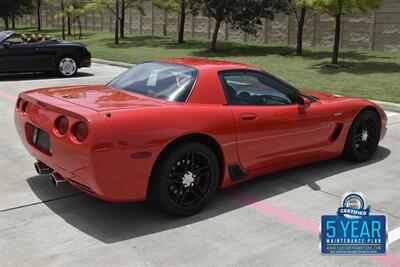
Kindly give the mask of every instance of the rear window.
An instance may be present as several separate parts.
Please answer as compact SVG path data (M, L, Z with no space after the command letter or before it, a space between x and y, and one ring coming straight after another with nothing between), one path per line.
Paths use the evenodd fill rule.
M136 66L125 72L109 83L108 86L121 89L127 91L136 93L155 98L178 102L184 102L187 100L197 78L197 70L193 68L181 65L158 62L148 62Z

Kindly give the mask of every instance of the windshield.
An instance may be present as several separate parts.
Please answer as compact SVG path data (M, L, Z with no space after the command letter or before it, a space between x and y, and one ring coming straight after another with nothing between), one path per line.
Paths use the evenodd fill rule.
M13 32L11 31L0 31L0 43L2 42L10 36L16 33Z
M197 70L186 66L159 62L148 62L136 66L125 72L106 85L117 88L151 97L178 102L185 102L187 99L197 78Z

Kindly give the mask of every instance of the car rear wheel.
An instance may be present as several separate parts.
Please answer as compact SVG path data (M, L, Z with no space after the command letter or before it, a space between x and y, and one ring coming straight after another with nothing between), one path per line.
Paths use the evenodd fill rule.
M57 65L57 72L62 76L67 77L71 77L75 75L77 73L78 67L77 61L73 57L67 56L63 56L59 61Z
M219 183L219 167L217 158L210 148L200 143L186 143L166 153L160 160L153 173L150 188L150 197L154 204L163 210L181 216L187 216L195 214L205 207L217 190Z
M359 113L353 122L347 137L346 143L344 151L344 157L351 160L363 162L369 160L373 155L377 149L380 137L380 121L379 117L375 111L369 110L365 110Z

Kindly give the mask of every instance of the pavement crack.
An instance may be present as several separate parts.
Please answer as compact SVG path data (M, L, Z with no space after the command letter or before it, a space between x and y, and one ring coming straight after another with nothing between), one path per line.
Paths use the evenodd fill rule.
M77 196L82 195L85 193L79 192L77 193L76 193L60 197L46 200L32 203L24 205L22 205L14 207L1 210L0 209L0 213L9 211L14 210L20 209L33 206L42 204L46 203L60 200Z

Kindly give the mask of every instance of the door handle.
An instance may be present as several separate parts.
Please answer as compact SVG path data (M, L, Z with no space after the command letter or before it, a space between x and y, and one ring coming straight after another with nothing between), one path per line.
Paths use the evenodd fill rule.
M257 118L257 115L253 113L245 113L241 114L241 119L244 120L253 120Z
M41 49L37 47L36 46L35 51L39 51Z

